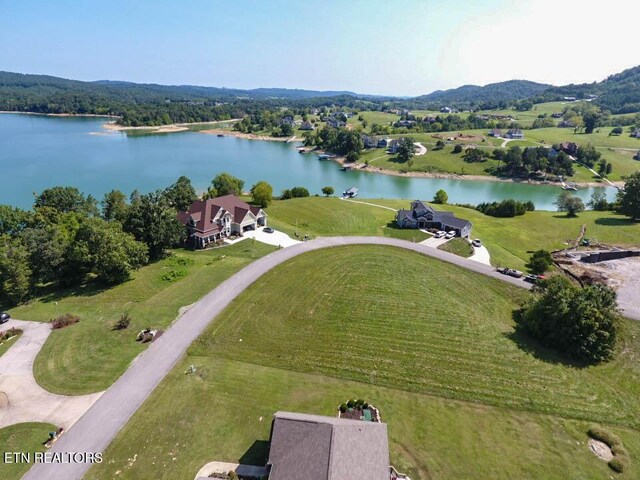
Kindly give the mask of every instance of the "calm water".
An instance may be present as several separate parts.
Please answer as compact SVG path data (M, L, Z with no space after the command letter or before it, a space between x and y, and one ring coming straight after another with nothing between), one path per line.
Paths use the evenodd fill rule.
M114 187L128 193L135 189L146 192L170 185L181 175L189 176L198 191L204 191L216 173L226 171L245 180L246 189L259 180L265 180L273 185L275 192L298 185L307 187L313 195L320 192L321 187L331 185L338 193L351 186L359 187L361 198L381 198L430 199L440 187L447 191L450 202L474 204L508 198L533 201L538 209L554 210L553 203L561 190L557 187L524 185L506 182L449 180L397 177L361 172L342 172L334 162L318 160L316 155L299 155L293 145L277 142L255 141L190 132L155 135L129 136L120 132L108 132L102 128L105 119L87 118L56 118L30 115L0 114L0 203L29 208L33 201L33 193L55 185L72 185L99 198ZM585 187L576 194L587 201L594 189ZM608 198L613 199L616 190L607 188Z

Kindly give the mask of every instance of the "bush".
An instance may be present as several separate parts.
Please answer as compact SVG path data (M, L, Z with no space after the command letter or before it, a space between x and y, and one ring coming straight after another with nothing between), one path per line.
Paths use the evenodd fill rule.
M121 315L119 320L114 324L113 329L114 330L122 330L127 329L130 324L131 320L131 318L128 313L125 313Z
M339 409L341 413L345 413L348 409L348 405L346 403L342 403L339 408Z
M238 474L234 471L229 471L228 474L229 480L239 480L239 478Z
M433 203L438 204L446 204L448 201L448 195L445 190L441 189L439 190L438 190L434 196Z
M50 320L53 329L60 329L79 322L81 317L67 313L60 316L55 319Z
M353 408L354 407L356 403L355 400L351 399L347 402L347 405L349 408Z
M463 146L460 144L456 144L453 149L453 153L461 153L463 150Z
M614 457L608 462L608 466L617 473L622 473L629 464L629 456L626 450L623 446L620 438L608 430L598 426L592 426L587 432L590 437L594 439L602 442L609 446Z
M511 199L507 199L500 202L484 202L476 206L476 209L486 215L504 218L508 218L523 215L528 211L532 211L535 210L535 206L531 201L525 202L521 202Z
M602 442L606 444L611 448L615 446L621 445L621 439L616 435L604 428L597 426L592 426L587 433L590 437L594 439Z
M22 330L13 327L1 333L0 334L0 341L4 341L22 333Z
M163 274L161 277L162 280L168 282L173 282L182 278L188 275L188 271L185 269L173 269L168 272Z
M365 404L365 401L361 399L358 399L356 402L356 406L359 408L363 408L364 402Z
M531 255L529 262L527 266L532 273L540 275L546 272L550 268L553 263L553 259L549 251L543 250L538 250Z

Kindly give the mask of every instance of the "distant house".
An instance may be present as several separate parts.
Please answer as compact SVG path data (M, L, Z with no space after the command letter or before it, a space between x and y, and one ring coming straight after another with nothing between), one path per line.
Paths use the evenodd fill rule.
M505 138L514 139L524 139L525 137L523 132L519 129L509 129L505 135Z
M502 131L499 129L493 129L488 132L488 135L495 138L499 138L502 137Z
M576 143L572 142L562 142L559 146L560 150L569 155L576 155L578 150L578 146Z
M565 96L562 98L566 101L575 101L578 99L574 96Z
M640 160L640 149L635 156L633 158L636 160Z
M440 110L441 113L451 113L452 111L453 110L449 107L442 107Z
M440 230L451 231L455 231L457 235L467 238L471 235L472 223L466 220L457 218L452 212L440 211L436 210L426 203L419 200L416 200L411 203L411 208L407 210L402 209L397 212L396 219L397 225L401 228L436 228Z
M346 126L346 122L333 117L330 117L326 119L326 123L330 126L336 128L342 128Z
M388 148L390 144L392 141L392 139L388 138L383 138L379 140L377 144L377 148Z
M637 129L631 133L631 137L638 138L640 138L640 129Z
M203 248L211 243L232 235L242 236L245 231L254 230L261 226L267 226L267 214L259 207L251 206L234 195L227 195L211 199L197 200L192 203L188 210L177 214L178 220L186 227L188 236L187 244L195 248Z
M397 127L405 127L409 128L413 127L416 123L416 121L414 120L400 120L396 122L395 122L394 126Z
M547 158L550 160L553 160L557 158L559 153L559 151L552 147L548 150Z
M379 140L376 136L371 136L363 135L362 138L364 146L364 148L378 148L378 144Z
M423 122L428 123L435 123L437 121L436 117L430 116L428 116L423 119Z
M398 153L401 139L393 139L389 141L388 141L387 145L388 147L387 151L392 154L394 154Z
M316 126L312 123L308 121L303 121L303 122L300 127L300 130L304 130L311 131L316 129Z
M293 117L291 116L285 116L280 119L280 125L284 125L284 124L294 127L296 123Z
M387 432L387 425L383 423L286 412L277 412L274 416L271 427L269 455L267 466L269 480L391 480Z
M551 114L551 117L556 119L561 118L562 118L563 114L559 112L555 112Z
M560 122L559 122L557 126L559 128L574 128L577 126L576 123L570 120L564 120Z

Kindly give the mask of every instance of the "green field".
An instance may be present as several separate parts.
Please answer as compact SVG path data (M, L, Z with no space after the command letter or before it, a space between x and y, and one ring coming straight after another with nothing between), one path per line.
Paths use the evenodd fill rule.
M26 305L13 309L12 316L25 320L47 321L66 312L81 316L81 322L66 328L53 331L36 359L34 366L34 376L42 387L52 392L64 394L84 394L106 389L124 372L133 358L146 347L134 341L137 332L144 327L165 328L177 317L180 308L195 302L220 283L255 259L272 251L274 247L251 241L245 241L229 247L201 252L183 250L175 251L173 256L141 269L126 283L103 290L92 284L82 288L52 292ZM133 319L127 330L113 331L111 326L124 313L129 313ZM174 281L166 281L162 277L175 271L183 276Z
M625 217L609 212L586 211L575 218L567 218L563 213L544 211L529 212L522 216L511 218L498 218L485 215L473 209L446 205L437 208L454 212L458 217L470 220L473 224L472 237L481 239L491 254L492 264L512 267L522 270L532 251L542 248L552 250L564 248L567 241L577 239L582 224L587 226L586 237L603 243L624 246L640 246L640 224L632 222ZM309 197L275 202L267 209L270 225L294 234L296 221L299 233L312 236L357 235L379 235L395 217L395 212L387 209L330 198ZM395 209L408 208L411 200L362 199L361 201ZM394 235L403 232L424 235L415 230L400 230L389 228Z
M438 249L452 253L459 256L467 258L471 256L474 252L473 248L467 240L460 238L453 238L453 239L439 246L438 245Z
M0 445L2 449L0 453L3 459L0 463L0 478L8 480L11 479L18 479L27 472L31 465L27 463L9 463L4 461L4 459L5 452L30 452L32 456L34 452L41 452L45 450L43 443L49 438L48 433L57 429L54 425L42 423L22 423L0 429Z
M633 460L629 471L618 478L637 478L636 460L640 452L640 411L637 355L640 351L640 325L628 321L624 347L618 358L607 366L576 368L527 339L514 333L511 312L527 294L524 290L414 253L388 247L354 246L326 249L301 255L271 270L235 300L190 348L186 357L162 383L105 452L106 461L89 472L95 478L139 478L191 478L203 464L215 460L263 464L272 413L279 409L331 415L346 398L361 397L377 406L389 428L391 463L414 479L483 478L604 478L611 474L605 463L595 458L586 448L586 430L591 421L604 423L621 436ZM197 374L183 374L189 364L196 364ZM474 292L472 296L451 293Z

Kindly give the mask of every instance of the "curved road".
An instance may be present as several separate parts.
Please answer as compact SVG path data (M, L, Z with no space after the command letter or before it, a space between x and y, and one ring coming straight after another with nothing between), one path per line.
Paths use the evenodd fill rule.
M125 373L111 386L52 448L49 452L103 452L119 431L147 398L159 383L180 359L190 345L217 315L241 293L261 276L276 266L302 253L335 246L363 244L385 245L403 248L436 258L485 275L525 288L531 288L528 283L497 273L492 267L427 246L396 239L380 237L325 237L302 243L274 252L252 263L222 283L190 308L155 342L135 359ZM63 480L80 479L90 467L90 463L41 463L33 466L22 479L29 480Z

